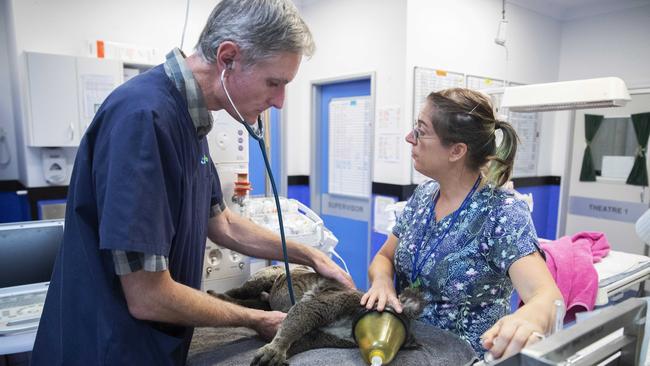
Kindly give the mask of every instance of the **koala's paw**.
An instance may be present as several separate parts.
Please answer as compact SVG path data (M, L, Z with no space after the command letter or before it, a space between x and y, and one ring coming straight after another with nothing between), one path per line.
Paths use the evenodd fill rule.
M256 352L255 356L252 362L251 361L251 366L278 366L289 365L286 361L286 352L280 350L275 347L271 344L267 344Z
M406 317L410 319L414 319L418 317L423 310L424 306L424 298L422 294L419 290L410 288L405 288L399 296L399 299L403 306L403 312Z

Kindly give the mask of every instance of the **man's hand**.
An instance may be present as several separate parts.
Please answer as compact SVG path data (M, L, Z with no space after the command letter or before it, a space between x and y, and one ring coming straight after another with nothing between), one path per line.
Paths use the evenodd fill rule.
M326 255L322 252L316 249L313 249L314 252L313 257L313 267L316 272L326 277L337 281L341 283L347 287L351 289L357 289L351 277L341 268L337 265Z
M271 341L279 329L287 314L279 311L263 311L259 310L261 311L256 311L256 315L250 325L250 327L258 333L263 339L267 341Z

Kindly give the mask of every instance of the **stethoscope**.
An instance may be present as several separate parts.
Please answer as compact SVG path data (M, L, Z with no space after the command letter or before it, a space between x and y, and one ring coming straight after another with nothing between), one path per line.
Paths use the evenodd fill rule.
M266 148L264 138L264 126L260 114L257 118L257 128L255 129L248 123L245 120L235 105L225 85L225 76L226 70L225 67L220 76L221 84L229 102L239 118L239 122L243 124L250 136L258 142L265 164L266 169L273 191L279 223L285 268L290 299L292 304L295 304L295 300L290 272L286 242L282 216L280 204L277 189L271 169L269 160L266 152ZM232 69L232 63L227 67Z
M264 137L264 126L262 120L261 115L258 115L257 120L257 127L255 131L251 125L245 121L243 117L236 107L225 85L225 77L226 69L224 69L221 74L220 81L229 102L239 118L239 123L243 124L250 136L260 143Z

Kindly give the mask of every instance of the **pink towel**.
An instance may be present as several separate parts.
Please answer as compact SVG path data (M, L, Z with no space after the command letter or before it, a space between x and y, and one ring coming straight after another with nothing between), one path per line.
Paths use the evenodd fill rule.
M593 310L598 290L598 276L593 263L600 262L609 252L610 246L604 234L599 232L580 232L571 237L566 236L554 241L540 243L545 252L547 265L567 305L565 321L573 321L577 312Z

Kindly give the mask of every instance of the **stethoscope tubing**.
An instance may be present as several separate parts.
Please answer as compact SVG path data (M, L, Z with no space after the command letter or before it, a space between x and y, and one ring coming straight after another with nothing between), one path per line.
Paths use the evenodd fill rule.
M268 158L264 138L264 126L260 114L257 118L257 132L247 123L235 105L225 85L225 75L226 69L224 69L221 74L220 80L224 91L230 104L238 116L240 124L243 124L250 136L258 142L264 160L266 171L269 177L273 192L279 224L285 270L289 294L292 306L295 304L295 299L289 265L287 246L280 203L277 189Z

